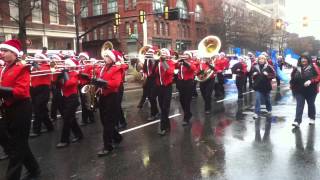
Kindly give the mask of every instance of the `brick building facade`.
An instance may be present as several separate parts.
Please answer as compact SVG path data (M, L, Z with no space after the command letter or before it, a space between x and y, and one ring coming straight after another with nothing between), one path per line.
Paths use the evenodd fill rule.
M120 49L127 54L136 54L143 44L143 38L144 34L143 29L143 25L139 23L138 14L139 16L139 10L144 10L147 14L146 18L147 28L147 44L182 51L189 49L196 49L199 41L208 34L207 18L210 14L208 7L211 0L172 0L168 1L164 0L124 0L119 1L107 0L88 0L83 6L88 7L82 17L82 23L83 31L86 32L98 24L107 23L86 34L82 40L83 48L94 56L99 54L102 43L108 40L114 43L116 49ZM164 6L168 6L170 9L178 7L180 9L181 19L173 21L164 20L161 14L163 11ZM118 27L114 27L112 19L117 11L120 15L122 21ZM158 13L160 15L154 15Z
M66 0L62 1L58 0L37 0L35 5L30 16L26 19L26 27L27 39L33 43L29 45L28 50L30 52L36 51L36 49L41 49L43 46L48 47L49 50L74 50L76 41L75 40L76 36L75 29L75 15L80 9L75 7L75 0ZM19 30L18 23L12 18L18 19L18 15L19 11L18 6L11 3L11 0L5 1L0 1L0 41L4 41L12 38L16 38ZM23 10L28 10L32 6L30 3L30 7L23 8Z

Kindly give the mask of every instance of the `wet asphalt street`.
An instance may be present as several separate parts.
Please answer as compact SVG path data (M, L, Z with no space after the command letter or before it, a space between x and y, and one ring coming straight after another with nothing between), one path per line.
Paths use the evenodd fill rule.
M317 143L320 139L316 129L320 129L320 125L317 121L320 116L318 109L316 126L309 126L307 122L307 108L305 108L304 119L300 129L293 132L291 124L295 115L295 101L288 86L284 85L278 90L275 86L272 95L273 112L271 117L264 114L260 120L253 120L254 92L248 92L242 101L237 101L237 91L234 85L228 85L226 100L213 103L213 112L209 115L204 114L204 103L201 96L192 100L192 126L182 127L182 111L177 97L172 99L171 106L171 134L161 137L157 134L158 122L146 124L149 113L148 102L141 111L136 106L140 98L141 90L136 90L125 92L123 106L128 124L127 131L122 131L124 139L120 147L113 152L110 156L99 158L95 155L102 147L102 128L98 119L95 124L82 127L85 137L80 143L72 144L66 149L56 149L55 145L59 142L61 127L61 118L56 124L56 131L51 133L43 134L38 138L30 139L32 149L42 169L42 180L65 180L72 179L76 180L143 179L183 179L254 180L320 180L320 143ZM0 161L0 179L4 179L7 161ZM315 105L319 107L320 102L319 97ZM80 111L77 115L80 119Z

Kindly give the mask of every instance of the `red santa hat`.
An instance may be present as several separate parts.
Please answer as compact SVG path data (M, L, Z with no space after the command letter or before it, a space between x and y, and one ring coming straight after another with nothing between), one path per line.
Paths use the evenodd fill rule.
M79 57L82 56L86 58L86 60L89 60L90 58L87 52L81 52L79 55Z
M21 42L19 40L14 39L6 41L1 44L0 45L0 49L6 49L11 51L17 55L18 57L19 55L20 50L21 52Z

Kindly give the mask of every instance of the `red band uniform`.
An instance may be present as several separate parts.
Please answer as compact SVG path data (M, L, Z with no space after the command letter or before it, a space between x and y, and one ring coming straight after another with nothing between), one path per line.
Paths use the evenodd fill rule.
M38 73L33 73L33 78L32 76L31 79L31 85L30 92L32 100L33 109L34 115L33 127L33 131L34 132L29 135L34 137L39 136L41 133L41 126L43 122L46 127L47 131L53 131L54 128L52 123L49 117L49 112L48 107L47 107L50 96L50 92L51 76L50 74L37 76L39 74L49 73L50 71L50 67L48 63L44 61L39 63L36 68L32 68L33 72L39 71L43 71Z
M155 81L156 83L155 94L158 98L160 108L161 112L160 125L160 130L159 135L165 135L168 131L169 133L171 126L170 128L169 113L172 94L172 84L173 82L175 65L173 61L169 59L165 60L170 56L170 54L169 50L165 49L161 49L160 52L161 52L161 56L160 60L156 63L155 72Z
M79 73L79 88L78 86L79 92L81 92L81 89L86 85L90 83L90 78L92 78L93 77L94 65L86 63L84 61L89 59L89 57L84 57L86 54L79 57L80 59L80 63L82 66ZM82 116L81 125L85 125L89 123L93 123L95 121L94 119L94 115L95 107L89 107L87 103L88 103L88 99L89 97L84 94L80 93L81 107L82 109ZM78 54L81 55L82 53Z
M190 58L177 63L176 65L176 69L178 69L178 77L176 82L177 88L179 91L179 98L182 108L184 112L184 124L188 124L192 116L191 109L190 111L190 106L192 98L192 94L194 81L194 77L196 69L196 67L191 59L191 57L188 57Z
M223 72L228 68L229 68L229 61L224 55L224 53L221 53L220 58L219 56L215 62L215 70L217 74L217 78L218 82L216 83L215 84L215 97L218 99L223 99L225 95L224 84L224 76Z
M146 77L143 87L143 95L140 101L139 106L142 107L143 103L144 103L147 96L150 103L150 115L151 115L148 119L148 121L151 121L156 119L158 115L159 111L158 109L155 91L155 74L154 72L156 67L155 65L155 61L153 58L153 57L155 50L152 48L151 47L145 55L144 63L143 66L143 70L142 68L145 77Z
M56 145L59 148L66 147L70 142L70 132L74 133L74 139L73 137L72 142L74 142L78 141L83 138L83 134L77 122L76 116L76 112L77 108L80 104L78 98L78 72L75 71L71 69L64 71L59 75L58 80L59 84L61 88L62 98L62 105L61 109L62 111L63 125L61 138L60 143ZM70 67L74 67L76 66L74 62L70 59L67 59L65 62L66 66Z
M115 126L119 120L118 106L116 106L118 99L118 95L120 84L122 80L122 73L123 71L120 66L114 64L116 60L114 51L106 50L105 55L106 65L101 68L97 71L98 79L93 79L94 84L101 89L101 93L98 104L100 113L101 122L103 126L103 135L104 147L102 151L98 152L98 156L102 156L110 154L113 149L113 144L118 144L122 141L122 137L119 133Z
M245 86L246 79L247 75L247 64L244 62L242 57L240 57L239 62L234 65L231 70L233 74L236 74L236 84L238 92L238 99L242 99L243 97L243 93Z
M21 48L21 43L17 40L8 40L0 45L0 53L6 63L4 67L0 69L0 97L3 101L1 106L2 110L2 116L0 130L3 136L0 138L1 144L6 152L9 156L9 162L6 177L9 180L15 180L20 179L23 164L28 172L30 178L37 177L40 173L39 166L30 149L28 142L29 133L32 115L32 106L30 100L30 70L28 66L25 66L18 61L17 57Z
M200 82L200 91L202 96L205 103L205 111L206 113L210 113L211 109L211 98L214 87L215 79L215 73L213 73L206 81L202 82ZM199 64L198 70L197 74L200 75L204 72L208 71L209 69L214 70L214 65L210 62L212 61L201 60Z
M126 128L127 124L122 107L122 103L124 91L124 86L123 84L125 80L125 74L129 67L128 64L124 63L124 59L122 54L119 52L117 53L116 54L116 65L119 66L122 71L121 74L121 82L119 87L118 96L118 104L117 104L119 111L118 109L119 117L118 122L116 122L116 127L118 127L120 129Z

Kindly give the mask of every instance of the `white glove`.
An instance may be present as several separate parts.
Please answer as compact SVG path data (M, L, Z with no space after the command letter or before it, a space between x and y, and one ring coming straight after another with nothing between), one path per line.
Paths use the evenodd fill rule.
M309 80L305 82L304 85L306 87L308 87L311 83L311 81Z
M258 72L254 72L253 75L254 76L258 74Z
M266 76L268 76L268 73L264 71L263 74Z
M238 72L242 70L238 69L236 71Z

